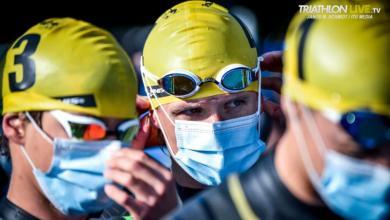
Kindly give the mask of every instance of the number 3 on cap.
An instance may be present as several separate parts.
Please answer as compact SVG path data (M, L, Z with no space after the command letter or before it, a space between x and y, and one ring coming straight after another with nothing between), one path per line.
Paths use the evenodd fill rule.
M27 41L25 48L21 54L15 55L14 60L14 65L21 64L23 68L23 79L19 82L16 81L16 72L9 73L9 80L10 90L13 92L18 91L22 91L32 87L35 82L35 63L30 57L33 55L37 48L40 40L40 35L36 34L28 34L19 39L12 48L19 48L24 41Z

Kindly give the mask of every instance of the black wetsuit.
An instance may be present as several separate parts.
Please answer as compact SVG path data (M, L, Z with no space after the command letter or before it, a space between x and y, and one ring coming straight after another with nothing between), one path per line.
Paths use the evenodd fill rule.
M4 198L7 192L9 182L9 178L8 176L2 168L0 166L0 202L2 198Z
M0 202L0 220L33 220L38 219L12 202L6 198ZM88 215L86 219L97 218L102 214L100 213L94 213Z
M3 220L36 220L37 218L31 215L13 203L7 199L5 198L0 204L0 219Z
M247 172L235 178L235 184L239 183L240 187L234 187L239 189L237 194L237 190L233 190L231 178L218 187L202 193L197 197L192 199L181 208L168 215L167 219L173 219L177 220L184 219L253 219L272 220L295 219L299 220L312 219L342 219L334 213L328 208L324 206L315 206L304 203L295 197L286 187L280 179L277 173L274 162L274 153L272 152L258 161L256 165ZM252 215L246 215L249 211ZM248 206L242 207L244 203ZM246 202L242 202L243 197Z
M123 219L120 217L127 215L128 215L128 213L124 208L117 204L114 204L112 207L105 209L101 216L100 215L100 219ZM195 189L191 188L183 187L178 184L176 184L176 188L179 196L182 201L183 202L184 202L195 196L199 193L203 191L203 189Z

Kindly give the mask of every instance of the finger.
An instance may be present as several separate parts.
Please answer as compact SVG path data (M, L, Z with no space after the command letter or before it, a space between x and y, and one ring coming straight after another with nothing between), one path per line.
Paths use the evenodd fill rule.
M136 200L140 201L149 205L150 206L154 206L157 201L158 196L159 197L153 188L153 187L141 180L134 177L134 176L129 173L114 169L107 169L104 174L104 176L108 179L112 180L117 183L125 187L131 192L135 195Z
M132 160L127 159L129 158L123 157L119 157L115 159L114 165L109 167L112 169L118 169L128 173L132 176L123 178L128 181L135 181L133 177L150 185L158 195L162 195L165 190L165 185L167 181L160 173L161 170L166 169L161 166L158 170L154 170L142 163L138 161Z
M115 152L112 159L116 156L120 156L125 157L129 160L132 161L138 161L142 163L146 166L151 168L151 170L154 170L158 175L163 177L166 181L170 181L172 179L172 175L170 171L157 162L153 159L148 156L145 152L138 150L128 148L124 148L119 151Z
M281 51L271 51L273 52L269 52L262 55L263 59L264 60L260 63L261 67L261 70L265 71L269 71L282 73L283 65L283 61L282 56L283 58L283 52Z
M279 77L265 77L261 79L261 83L262 89L269 89L274 91L280 94L282 85L283 83L282 79Z
M283 115L280 105L271 101L265 100L263 106L264 110L271 118L280 119Z
M146 145L145 147L153 146L157 146L166 145L165 142L163 135L160 129L153 125L152 121L150 124L151 124L150 133L146 143L144 144Z
M140 129L136 136L132 142L132 145L131 145L133 149L143 150L145 147L147 141L150 134L151 125L150 124L150 120L149 116L146 116L141 120L140 125Z
M138 113L142 113L146 111L146 110L150 108L150 104L148 100L146 100L148 99L139 95L137 95L136 100L136 106Z
M136 200L130 195L124 191L115 186L111 184L107 184L104 188L105 192L107 195L109 197L118 204L127 210L127 211L131 213L131 215L137 219L140 219L145 208L145 205L140 202Z

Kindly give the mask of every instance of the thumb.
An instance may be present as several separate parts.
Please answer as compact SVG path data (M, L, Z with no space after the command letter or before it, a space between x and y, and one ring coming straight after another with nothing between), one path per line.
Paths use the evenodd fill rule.
M150 134L150 130L151 126L150 123L150 119L148 115L141 120L140 124L140 128L138 133L132 142L132 149L135 149L142 150L145 148L146 142Z

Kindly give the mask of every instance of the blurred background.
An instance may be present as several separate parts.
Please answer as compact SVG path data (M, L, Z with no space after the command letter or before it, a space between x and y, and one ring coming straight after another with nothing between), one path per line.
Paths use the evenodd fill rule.
M34 4L30 3L32 8L24 3L19 3L23 5L23 9L16 5L17 10L13 7L1 7L0 12L0 51L4 51L8 45L30 27L39 22L45 19L53 17L72 17L88 21L98 26L105 28L112 32L123 45L130 54L134 52L142 49L143 43L151 27L156 19L165 11L176 4L183 1L177 0L167 0L121 1L105 1L93 3L90 8L84 8L87 6L81 6L76 3L63 0L44 5ZM291 0L275 0L266 2L251 0L218 0L213 1L228 8L231 12L239 17L248 27L256 41L260 52L264 52L281 48L281 43L288 23L294 14L298 9L298 4L303 4L307 1ZM8 10L15 11L14 15L1 13L1 11L5 12ZM38 12L42 15L27 15Z

